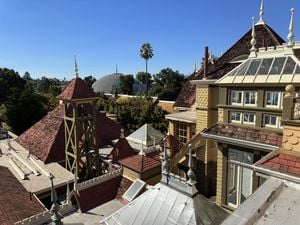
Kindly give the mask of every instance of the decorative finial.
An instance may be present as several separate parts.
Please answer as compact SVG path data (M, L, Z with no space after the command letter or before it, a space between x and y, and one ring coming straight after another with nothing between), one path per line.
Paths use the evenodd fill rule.
M288 45L294 45L294 8L292 8L291 11L291 18L289 28L289 33L287 37L288 39Z
M259 12L260 17L259 22L258 20L257 24L264 24L265 23L264 20L264 0L261 0L260 13Z
M165 137L163 141L164 143L164 156L163 165L162 170L163 168L163 174L168 175L169 173L169 166L168 157L166 145L167 137Z
M51 220L52 220L51 224L54 225L62 225L61 219L64 217L59 213L59 206L57 202L57 197L56 192L54 188L53 181L54 177L50 172L49 178L51 182L51 197L52 205L50 209L51 214L52 212Z
M75 67L74 71L75 71L74 77L77 78L79 78L78 68L77 64L76 55L74 55L75 63Z
M139 153L139 155L142 155L143 157L144 153L143 140L141 144L141 149Z
M192 168L192 145L190 144L188 145L189 151L189 158L188 165L189 169L187 173L187 174L189 178L188 182L189 184L193 184L197 183L195 181L195 174Z
M124 132L124 128L121 128L120 131L120 138L123 138L121 139L125 138Z
M195 59L194 69L194 73L198 72L197 71L197 66L196 61Z
M254 52L258 51L257 50L255 46L256 44L256 40L255 37L256 39L255 28L255 19L256 18L252 17L252 35L251 33L252 37L251 42L250 42L252 47L251 47L250 51Z

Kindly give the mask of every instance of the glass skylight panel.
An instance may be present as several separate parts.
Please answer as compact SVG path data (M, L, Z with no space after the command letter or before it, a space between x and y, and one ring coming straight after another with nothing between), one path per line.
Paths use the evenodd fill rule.
M134 182L127 190L123 195L122 197L127 200L130 201L132 201L142 190L145 186L146 184L145 182L138 179L137 178Z
M264 58L259 69L257 75L267 75L270 69L271 64L272 66L273 58L266 58L265 60Z
M237 70L237 71L236 75L239 76L243 76L244 75L246 70L247 70L249 63L249 61L246 62L240 66Z
M295 72L295 74L300 74L300 66L298 64Z
M250 65L245 75L255 75L257 71L261 61L261 59L254 59L256 60L252 60Z
M293 74L296 63L295 62L291 57L288 57L288 58L285 65L283 70L283 74Z
M278 57L280 58L275 58L275 59L270 72L270 75L280 75L284 64L286 59L286 57Z

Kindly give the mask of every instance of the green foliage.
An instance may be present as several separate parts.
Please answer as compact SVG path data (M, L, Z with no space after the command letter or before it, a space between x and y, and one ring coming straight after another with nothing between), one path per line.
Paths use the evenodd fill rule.
M133 75L121 75L119 79L120 79L120 93L124 94L128 94L129 95L133 93L133 88L134 80Z
M26 82L25 80L20 77L18 73L13 70L5 68L0 68L0 104L5 102L6 101L8 96L9 96L14 92L16 92L24 89Z
M146 61L152 58L154 54L153 55L153 50L150 44L151 43L149 43L145 42L147 43L143 43L140 49L140 54L141 58L145 59ZM146 69L146 73L148 72Z
M95 81L96 83L96 78L92 76L87 76L82 80L90 87L92 87L92 85Z
M136 75L136 79L143 84L147 85L147 91L150 85L151 86L152 81L152 77L150 73L142 72L138 72Z
M27 81L32 80L30 73L26 71L23 76L23 79Z
M146 123L150 123L153 127L162 131L163 132L167 132L167 123L165 117L166 112L163 111L162 108L153 103L151 98L148 99L140 97L135 98L131 98L127 100L123 101L117 102L114 109L117 119L120 124L131 132L135 131L137 129Z
M158 74L154 75L154 80L153 84L151 88L150 94L154 96L158 96L161 99L175 101L180 92L184 84L186 83L187 79L182 73L181 75L178 71L174 71L170 68L166 68L161 70Z
M20 134L32 126L36 122L42 118L46 113L46 109L43 107L46 103L46 99L43 97L33 92L33 90L28 84L24 89L20 91L14 88L12 89L14 90L8 98L4 105L6 109L3 116L5 121L12 129L18 136Z

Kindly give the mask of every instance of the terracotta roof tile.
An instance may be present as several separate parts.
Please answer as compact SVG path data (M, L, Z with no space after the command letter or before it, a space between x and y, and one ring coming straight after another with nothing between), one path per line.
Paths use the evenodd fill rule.
M119 161L120 164L133 170L139 173L142 173L159 166L161 165L161 160L159 154L159 152L153 152L145 155L134 155L126 158Z
M38 122L26 131L15 140L25 148L31 151L31 153L46 163L63 161L65 158L65 144L63 116L64 116L64 108L62 104L57 106L54 110L50 112ZM96 139L98 147L101 147L106 145L111 144L111 141L118 138L120 133L120 126L115 122L110 119L103 113L97 112L96 135Z
M96 97L96 95L94 91L80 78L74 78L66 85L61 94L57 96L57 98L62 99L69 99L67 100L74 99L79 99Z
M113 160L112 161L114 164L121 160L130 156L136 155L136 153L129 144L126 138L120 138L117 143L114 147L111 153L108 157Z
M24 219L41 212L45 211L45 208L37 201L35 197L30 195L9 170L8 168L0 166L0 175L1 179L0 186L0 225L11 225L20 220Z
M226 137L255 142L273 145L278 146L280 146L282 142L282 134L273 133L268 131L259 130L255 128L246 127L242 127L237 125L229 124L216 124L212 126L212 127L205 130L204 133L220 136L224 136Z
M278 153L269 159L265 160L258 164L258 166L260 166L271 169L272 170L290 174L300 177L300 161L299 157L278 152Z

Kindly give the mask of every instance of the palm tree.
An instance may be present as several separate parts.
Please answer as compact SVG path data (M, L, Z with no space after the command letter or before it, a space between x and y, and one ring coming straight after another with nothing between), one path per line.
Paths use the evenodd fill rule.
M153 50L150 44L150 43L145 42L147 43L143 43L140 49L140 54L141 58L145 59L146 65L146 75L148 72L148 60L152 58L153 56ZM146 84L146 91L148 95L148 81Z

